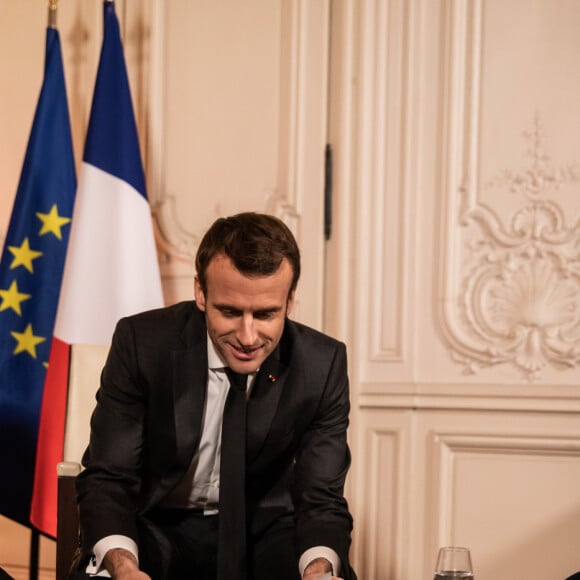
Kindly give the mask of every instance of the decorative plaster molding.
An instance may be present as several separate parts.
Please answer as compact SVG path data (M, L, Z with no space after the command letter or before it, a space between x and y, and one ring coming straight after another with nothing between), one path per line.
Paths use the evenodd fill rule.
M526 135L530 142L531 165L523 172L505 170L500 177L491 182L488 187L505 189L524 198L525 205L516 211L506 225L494 211L481 205L468 209L462 219L462 226L471 230L470 242L466 252L459 308L462 320L472 338L479 346L479 352L454 350L454 358L467 366L470 370L503 362L512 363L531 379L536 378L541 370L549 364L560 367L576 367L580 362L580 221L568 227L563 209L548 197L565 183L579 181L577 170L573 167L555 168L543 150L543 132L540 122L536 119L534 130Z
M519 370L527 380L539 379L541 370L549 366L559 369L577 368L580 364L580 222L568 225L563 207L550 198L566 183L579 181L576 167L555 167L543 150L543 130L537 118L532 131L525 134L529 142L530 166L523 171L508 169L483 187L521 196L522 205L507 218L481 202L478 182L482 25L482 0L475 0L469 6L449 1L445 3L447 30L445 49L447 64L443 117L442 207L440 236L442 241L439 258L439 309L442 334L453 359L463 365L468 374L507 363Z
M414 24L414 13L407 4L395 1L368 0L361 3L360 32L360 126L357 138L360 143L358 182L356 186L361 238L360 256L368 256L360 265L361 271L358 278L368 281L367 295L362 297L361 331L369 345L364 347L373 363L403 363L407 355L409 338L406 331L409 327L409 280L411 273L406 266L411 242L411 231L409 221L412 200L410 163L413 158L413 120L416 114L411 70L413 65L411 37Z
M192 278L194 273L194 260L200 238L184 229L177 218L175 198L171 196L164 196L152 207L152 214L157 243L161 271L164 277L180 263L182 270L184 263Z
M354 540L359 543L360 560L359 576L372 580L390 577L390 572L394 570L401 572L402 563L397 548L396 538L404 529L403 518L396 517L408 500L406 487L401 484L401 475L405 455L403 447L404 435L401 428L385 428L375 425L369 425L364 434L364 444L365 480L359 487L357 495L357 503L359 507L357 518L359 529Z
M493 378L488 382L473 382L468 380L461 382L428 382L390 383L386 386L383 381L371 383L364 382L360 385L357 403L360 409L392 410L399 409L413 409L418 411L441 410L468 411L472 410L509 412L514 411L545 414L561 413L566 414L580 414L580 395L576 384L561 384L546 381L532 384L518 384L501 381L492 382Z
M298 229L300 221L300 216L297 209L294 204L290 203L287 198L275 191L268 194L266 198L265 211L281 219L291 230L296 238L299 234Z

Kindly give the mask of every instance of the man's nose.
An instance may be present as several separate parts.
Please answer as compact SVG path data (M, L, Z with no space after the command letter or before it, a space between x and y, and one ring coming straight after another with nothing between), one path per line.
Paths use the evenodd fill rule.
M256 335L254 325L254 317L250 314L244 314L240 319L240 323L238 331L238 339L241 345L246 347L255 345Z

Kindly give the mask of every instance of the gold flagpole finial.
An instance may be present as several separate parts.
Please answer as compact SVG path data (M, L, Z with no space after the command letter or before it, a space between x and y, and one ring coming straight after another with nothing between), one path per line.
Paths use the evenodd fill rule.
M58 0L49 0L48 17L48 28L56 28L56 22L57 10Z

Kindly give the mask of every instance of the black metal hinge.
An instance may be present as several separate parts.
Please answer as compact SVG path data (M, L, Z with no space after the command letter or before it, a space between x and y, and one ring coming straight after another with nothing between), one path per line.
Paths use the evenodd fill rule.
M324 233L326 241L330 240L332 231L332 148L330 144L327 144L325 148L325 163L324 167L325 171L324 176Z

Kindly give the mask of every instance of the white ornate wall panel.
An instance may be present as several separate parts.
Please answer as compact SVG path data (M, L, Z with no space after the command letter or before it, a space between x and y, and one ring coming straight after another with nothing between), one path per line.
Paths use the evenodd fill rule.
M342 53L333 81L336 88L358 108L354 110L340 110L342 104L337 101L335 119L340 115L342 127L332 127L331 134L340 139L351 139L357 149L352 151L356 171L353 175L342 165L337 165L338 222L346 209L351 213L350 231L339 231L339 237L331 242L330 251L338 262L344 261L344 254L340 251L340 233L351 238L353 258L329 272L329 277L337 276L352 284L355 303L352 334L354 348L365 355L362 361L355 357L356 372L365 383L380 381L387 368L393 380L408 381L413 376L410 362L412 315L410 307L413 280L412 257L414 250L414 230L411 226L414 194L410 172L411 160L415 154L415 100L411 88L413 84L411 40L413 35L414 15L408 2L379 0L358 3L359 11L354 10L355 3L335 2L335 34L349 43L345 48L336 40L335 53ZM351 67L350 57L358 70L347 72L346 67ZM337 150L342 154L342 148L352 146L341 143ZM330 320L329 326L334 329L337 324ZM339 157L343 164L348 162L346 158Z
M444 545L467 545L471 549L477 578L483 580L510 580L523 577L527 580L564 579L578 568L577 542L580 532L580 424L576 413L566 414L445 410L384 409L364 407L359 410L358 451L353 459L354 474L351 483L355 515L355 553L358 575L367 579L418 579L431 577L438 547Z
M353 472L348 490L355 513L355 563L363 577L419 580L430 577L439 545L466 542L473 550L477 579L563 578L580 568L577 551L580 412L580 169L579 111L580 71L576 57L580 48L580 4L567 0L337 0L333 5L330 136L341 156L335 175L337 224L343 237L329 243L327 277L342 291L329 297L326 326L349 341L353 402ZM549 556L537 557L543 544Z
M385 412L374 409L365 409L360 412L360 425L358 435L360 441L359 452L353 457L353 472L358 475L352 479L353 505L356 513L354 541L358 564L357 575L368 580L390 580L409 577L405 560L400 556L409 537L410 525L407 510L412 503L413 489L407 484L411 480L412 434L412 413Z
M441 150L441 249L438 259L438 288L441 328L452 357L469 372L484 375L498 367L510 366L514 379L522 376L530 380L543 378L576 384L580 359L580 255L578 248L580 205L578 201L580 145L573 136L580 128L580 115L573 102L580 96L580 80L573 54L578 50L580 7L577 2L517 2L477 1L464 2L444 1L445 44ZM507 34L509 23L518 24Z

